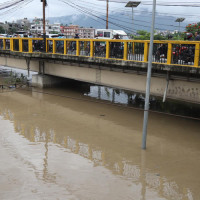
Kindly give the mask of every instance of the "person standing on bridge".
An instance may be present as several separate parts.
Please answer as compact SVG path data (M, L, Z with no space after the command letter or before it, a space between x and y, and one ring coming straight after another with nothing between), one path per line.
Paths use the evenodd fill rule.
M72 43L71 47L72 45L72 52L75 51L76 51L76 41L72 41L71 45ZM74 39L79 39L79 34L77 33L75 33Z
M195 41L200 41L200 37L199 32L195 32Z
M76 33L74 39L79 39L80 38L78 33Z

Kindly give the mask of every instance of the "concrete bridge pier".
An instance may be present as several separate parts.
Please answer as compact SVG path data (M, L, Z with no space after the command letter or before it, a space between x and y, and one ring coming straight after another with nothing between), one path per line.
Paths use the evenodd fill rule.
M50 75L46 75L45 72L45 62L43 61L39 61L39 71L37 75L33 75L32 78L32 85L33 87L46 88L55 87L53 86L61 85L63 81L63 78L58 77Z
M46 88L53 87L59 85L61 85L63 82L63 78L61 78L49 75L37 74L38 75L33 75L32 78L32 85L33 87Z

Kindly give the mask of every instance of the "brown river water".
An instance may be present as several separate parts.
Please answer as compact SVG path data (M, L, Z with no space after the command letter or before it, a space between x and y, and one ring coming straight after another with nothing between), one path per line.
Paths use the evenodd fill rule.
M200 200L200 121L150 112L147 142L147 151L141 150L143 112L132 108L115 104L107 104L102 100L91 101L93 97L85 96L72 89L46 89L42 91L23 88L15 90L1 90L0 97L0 200L126 200Z

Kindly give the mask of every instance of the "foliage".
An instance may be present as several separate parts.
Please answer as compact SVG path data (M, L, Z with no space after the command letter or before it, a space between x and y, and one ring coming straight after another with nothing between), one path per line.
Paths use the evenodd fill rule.
M137 31L137 36L134 36L134 39L139 40L150 40L150 32L142 30L138 30L140 31ZM161 35L163 34L155 34L154 37L155 40L166 40L167 39L166 36Z
M21 75L18 74L18 73L11 71L10 72L9 77L5 78L4 79L3 84L9 85L16 84L25 84L27 81L27 77L25 77L21 72Z
M58 32L56 31L51 31L50 34L58 34Z
M149 40L150 38L150 33L146 31L142 30L138 30L137 32L137 36L134 36L134 39L137 40Z
M155 36L154 34L154 39L157 40L166 40L167 38L167 37L160 34L156 34Z
M9 28L8 34L13 34L18 30L15 28L11 28L10 30Z
M188 24L186 27L186 32L191 33L192 33L194 36L195 32L199 32L200 30L200 22L196 23Z
M154 40L180 40L184 40L185 34L186 33L179 33L169 34L173 37L170 39L168 37L168 35L165 35L165 36L159 33L157 35L155 32L154 36ZM132 37L136 40L150 40L150 32L142 30L138 30L140 31L137 31L137 36Z
M0 33L3 34L5 33L5 29L1 26L0 27Z

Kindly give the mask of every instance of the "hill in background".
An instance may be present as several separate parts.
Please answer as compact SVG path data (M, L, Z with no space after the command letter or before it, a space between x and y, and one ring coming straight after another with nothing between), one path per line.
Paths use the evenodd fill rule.
M68 25L73 24L78 25L83 27L104 28L105 28L106 25L105 16L99 16L99 18L91 17L81 14L76 14L74 15L65 16L59 17L52 17L48 18L50 21L50 23L56 23L56 22L60 23L64 25ZM115 14L110 14L109 19L110 23L109 24L109 28L112 29L121 29L127 32L127 33L131 33L133 29L132 23L131 16L128 16L122 13L113 13ZM176 21L175 23L176 18L172 16L169 16L158 14L156 16L156 28L157 30L166 31L170 31L179 30L179 25ZM134 18L134 31L141 30L145 30L150 31L151 21L151 15L145 14L144 15L140 14L141 15L135 15ZM181 31L184 31L187 24L186 22L182 22L181 25ZM101 18L105 20L98 19Z

